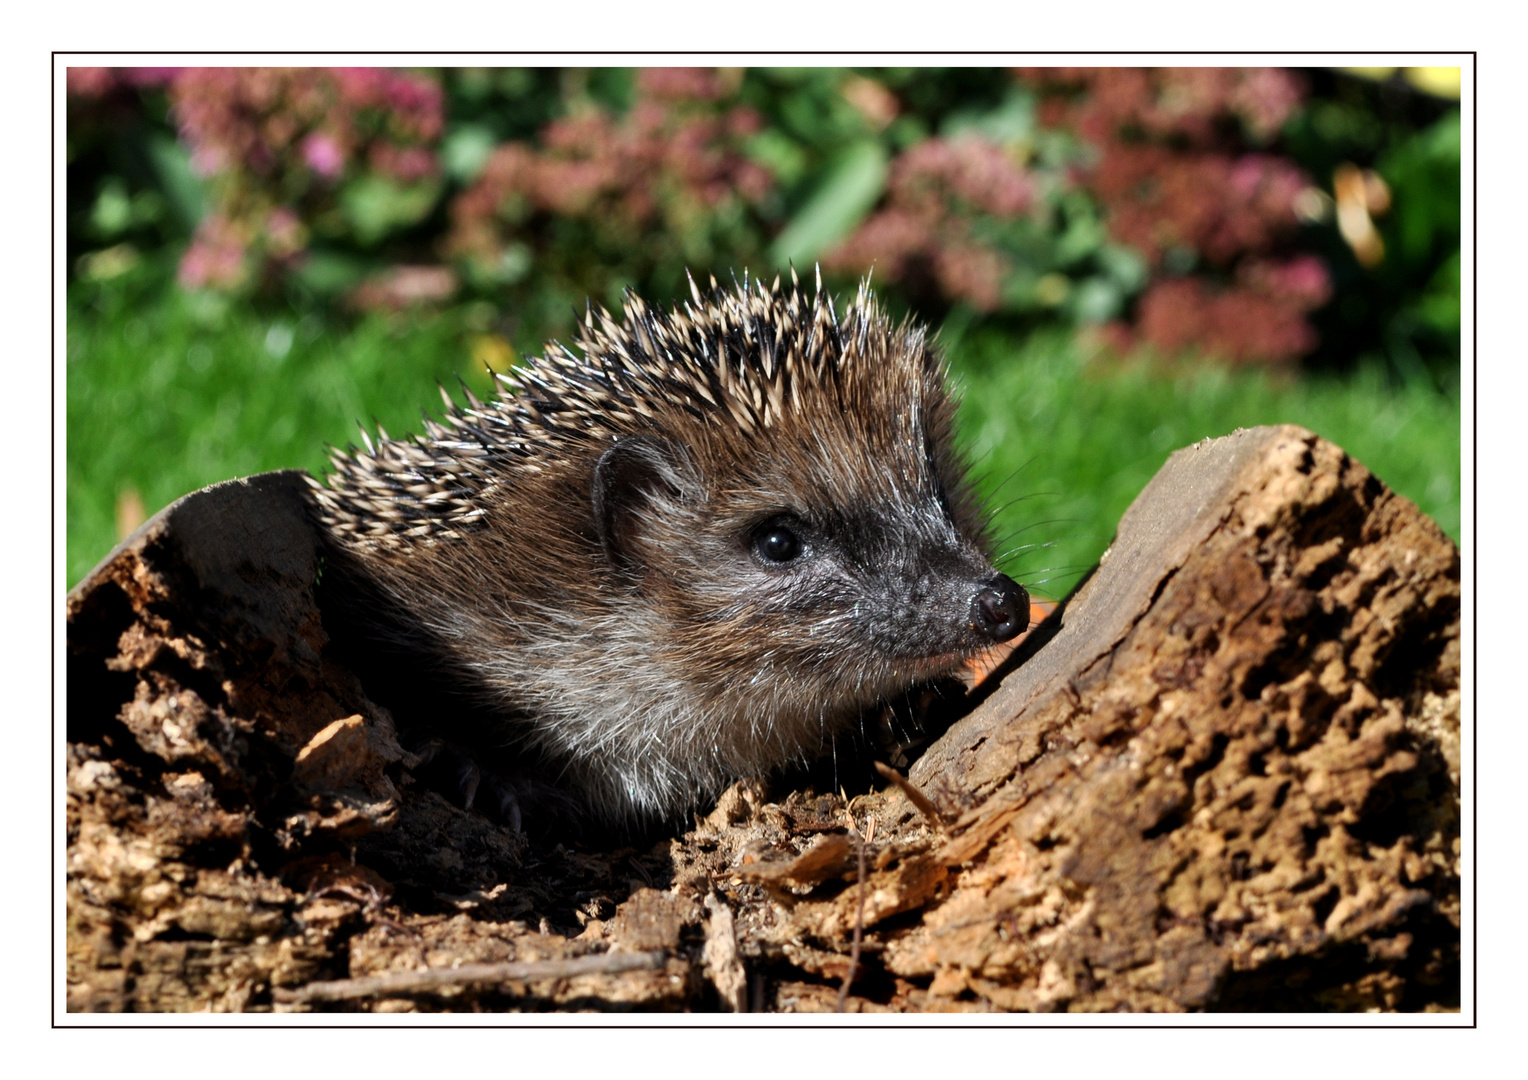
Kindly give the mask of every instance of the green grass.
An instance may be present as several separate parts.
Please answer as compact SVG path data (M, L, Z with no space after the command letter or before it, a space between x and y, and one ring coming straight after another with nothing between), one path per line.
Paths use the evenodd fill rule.
M1263 424L1297 423L1340 445L1398 492L1415 502L1453 538L1459 540L1461 456L1459 397L1424 386L1393 387L1378 370L1362 370L1352 377L1279 382L1261 373L1211 369L1171 378L1139 366L1105 373L1080 363L1072 346L1062 338L1041 336L1022 344L991 335L964 339L951 349L951 364L964 388L962 431L979 487L989 495L1002 568L1041 595L1062 596L1109 544L1120 516L1173 451L1196 441Z
M136 490L150 515L182 494L221 480L279 468L321 469L328 460L325 445L358 442L357 420L380 421L391 435L418 429L422 408L441 409L436 381L455 387L458 373L467 373L465 338L459 317L438 317L412 322L369 318L345 336L332 334L314 320L262 317L234 308L220 316L200 309L196 300L173 293L152 302L134 304L115 296L96 309L70 298L67 344L67 576L72 586L116 544L116 504L121 493ZM474 390L483 392L487 380L473 374Z
M70 294L67 351L67 473L68 581L77 582L116 543L115 508L123 491L136 490L150 514L187 491L230 477L285 467L323 468L326 444L355 442L357 419L378 420L394 435L418 429L421 409L439 410L438 381L453 386L461 373L481 392L487 381L471 370L464 321L460 313L405 319L369 319L342 335L311 319L263 316L166 291L78 288ZM1134 370L1105 376L1090 371L1060 338L1040 337L1021 344L993 335L971 334L953 346L952 363L967 394L961 418L977 478L996 511L995 533L1012 554L1003 567L1042 595L1063 593L1107 546L1119 516L1172 450L1202 438L1257 424L1296 422L1334 440L1459 537L1460 415L1457 395L1387 387L1374 375L1280 386L1258 376L1212 372L1174 380Z

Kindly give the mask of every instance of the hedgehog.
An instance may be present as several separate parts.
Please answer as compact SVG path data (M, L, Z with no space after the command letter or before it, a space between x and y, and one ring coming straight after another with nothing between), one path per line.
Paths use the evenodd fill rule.
M408 724L470 731L528 763L497 786L500 808L518 828L527 790L553 788L598 822L633 825L672 819L714 797L728 784L820 756L876 704L953 671L1029 626L1028 593L993 565L983 516L954 446L955 397L942 355L919 324L891 321L865 282L841 317L818 275L810 295L797 278L702 288L689 278L690 301L661 312L628 290L621 318L589 305L572 348L554 342L498 380L493 396L458 406L442 388L446 413L414 438L363 435L364 449L335 450L329 476L310 485L325 548L325 585L376 674L401 698L414 691Z

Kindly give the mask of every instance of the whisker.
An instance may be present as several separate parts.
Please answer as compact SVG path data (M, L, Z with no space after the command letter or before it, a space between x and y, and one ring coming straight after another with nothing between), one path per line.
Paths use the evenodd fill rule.
M1008 474L1005 479L990 490L994 496L1020 474L1036 463L1042 455L1040 453L1036 453Z
M1061 492L1053 491L1038 491L1027 494L1016 496L1009 500L996 506L991 509L991 516L995 518L1023 502L1038 498L1053 497L1059 496Z
M1057 546L1060 542L1054 540L1049 542L1021 545L1008 549L995 557L995 561L1004 562L1020 554Z

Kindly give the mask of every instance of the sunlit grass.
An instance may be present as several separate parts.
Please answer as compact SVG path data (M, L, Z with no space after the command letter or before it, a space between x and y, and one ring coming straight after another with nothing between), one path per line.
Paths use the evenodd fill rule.
M342 334L310 318L258 316L238 307L220 311L172 291L137 299L111 292L71 295L67 355L67 469L68 581L77 582L116 542L116 506L125 493L136 491L149 515L182 494L223 479L278 468L322 469L326 445L356 441L356 420L379 421L394 435L417 430L423 408L439 412L438 381L453 387L464 374L482 391L487 381L472 372L467 333L459 314L368 320ZM961 421L979 483L993 507L1004 569L1043 595L1062 595L1108 544L1120 515L1173 449L1244 426L1286 422L1299 423L1338 443L1435 518L1456 539L1459 535L1460 423L1458 400L1427 389L1387 387L1377 375L1279 385L1259 376L1211 371L1172 380L1137 369L1105 374L1082 365L1065 339L1044 336L1020 344L999 336L973 334L954 344L951 361L966 392Z
M1393 387L1376 371L1362 371L1349 378L1276 381L1260 373L1210 369L1170 378L1142 367L1107 371L1082 364L1065 338L1044 336L1019 345L997 336L969 337L952 348L952 365L965 389L961 423L978 485L988 494L1005 570L1043 594L1062 595L1105 549L1123 512L1172 451L1202 439L1262 424L1297 423L1340 445L1397 491L1416 502L1457 540L1460 522L1460 409L1457 394L1441 395L1429 387Z
M422 409L440 410L437 380L455 388L457 375L469 370L464 334L456 317L436 317L413 321L371 319L344 335L329 334L320 323L292 318L263 318L234 309L220 318L198 317L188 299L173 295L158 303L94 313L70 306L67 359L67 474L68 580L73 584L116 544L116 503L126 492L136 491L150 515L179 496L216 481L279 468L321 469L326 461L326 445L358 442L357 420L378 421L393 435L419 429Z

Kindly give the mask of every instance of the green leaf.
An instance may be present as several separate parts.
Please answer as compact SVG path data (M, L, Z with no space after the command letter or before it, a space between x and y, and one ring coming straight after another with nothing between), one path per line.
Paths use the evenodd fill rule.
M885 188L888 162L886 149L878 141L866 140L850 146L835 156L826 168L818 186L775 240L770 255L776 265L808 265L855 228L880 198Z
M1132 294L1144 287L1149 275L1149 267L1143 256L1130 247L1106 242L1100 249L1097 256L1099 265L1105 273L1123 292Z
M1460 330L1462 309L1461 300L1461 255L1456 249L1440 266L1428 283L1425 293L1417 305L1417 311L1421 321L1437 333L1457 339Z
M428 181L406 187L380 174L367 174L345 186L340 195L341 209L361 244L370 246L397 229L415 224L427 217L435 205L442 186L438 181Z
M776 128L767 128L748 139L745 145L745 151L751 159L769 168L781 184L792 185L806 172L808 156L806 152L797 141Z
M450 132L443 141L441 148L441 157L447 174L456 182L463 185L470 184L480 175L494 148L496 141L494 134L489 128L479 125L463 125Z
M1078 283L1068 298L1074 320L1081 324L1098 324L1116 317L1122 309L1124 297L1119 285L1107 277L1090 277Z
M1083 206L1071 213L1064 230L1056 239L1056 260L1062 265L1070 265L1099 253L1108 240L1107 230L1091 206Z
M188 233L200 222L206 210L205 185L192 169L188 150L168 134L155 134L148 139L147 150L173 214Z
M102 186L91 212L91 225L97 235L109 239L127 230L132 224L133 208L124 183L117 177L109 177Z
M327 296L341 293L359 282L365 274L366 266L360 260L341 254L320 249L311 249L296 272L297 279L315 293Z
M950 137L965 132L974 132L1000 144L1028 144L1036 132L1036 106L1033 92L1021 87L1014 87L998 106L984 111L969 109L958 110L950 115L941 127L943 136Z

